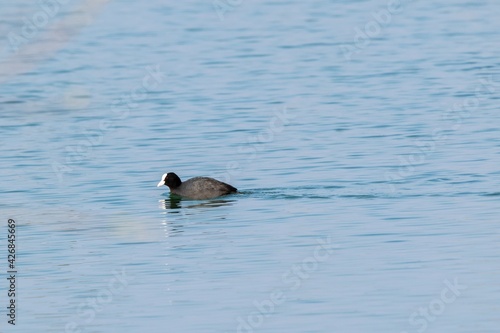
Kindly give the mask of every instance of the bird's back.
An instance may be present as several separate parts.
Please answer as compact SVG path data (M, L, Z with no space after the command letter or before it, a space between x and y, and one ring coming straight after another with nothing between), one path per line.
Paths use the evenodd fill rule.
M184 182L178 187L172 190L172 193L185 197L193 199L208 199L217 197L228 194L237 192L236 188L230 185L212 178L206 177L194 177Z

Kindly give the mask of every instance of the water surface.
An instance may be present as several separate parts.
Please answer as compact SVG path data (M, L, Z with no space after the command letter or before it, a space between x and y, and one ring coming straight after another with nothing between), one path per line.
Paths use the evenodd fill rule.
M500 85L498 51L500 5L493 1L455 1L449 5L405 0L392 14L387 1L244 1L216 9L213 2L68 2L15 51L9 38L12 32L21 36L25 17L30 20L42 10L41 5L22 1L1 6L0 35L4 36L0 53L1 169L1 219L14 218L18 224L18 330L24 332L138 332L278 332L498 332L500 286L498 282L500 255L498 218L500 143L498 136ZM207 201L170 199L167 188L155 188L163 172L175 172L182 178L212 176L235 185L242 193ZM9 331L4 309L3 330Z

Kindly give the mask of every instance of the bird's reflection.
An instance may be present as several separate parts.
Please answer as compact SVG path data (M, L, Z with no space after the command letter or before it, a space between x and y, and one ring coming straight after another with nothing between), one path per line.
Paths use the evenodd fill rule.
M171 195L166 199L159 200L160 204L160 208L166 210L166 214L174 214L179 214L175 217L171 215L169 219L168 215L161 221L164 228L165 236L167 238L183 232L185 223L191 222L191 217L197 213L193 210L189 210L186 208L211 208L232 205L235 200L221 199L221 198L204 201L203 202L184 199L184 200L180 197L175 195Z
M189 200L184 200L180 197L175 195L169 195L171 196L167 199L160 200L160 208L167 210L177 210L183 208L197 208L214 207L218 207L231 205L237 200L220 199L222 198L214 199L202 202ZM179 212L177 211L172 211L172 213Z
M178 209L182 207L181 203L182 199L181 197L171 195L168 199L160 200L160 208L167 210L172 209Z

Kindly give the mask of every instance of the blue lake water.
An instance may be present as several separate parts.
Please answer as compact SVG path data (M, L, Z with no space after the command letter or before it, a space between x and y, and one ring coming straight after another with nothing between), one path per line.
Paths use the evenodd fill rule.
M490 0L435 3L420 1L218 1L82 1L16 2L0 5L0 125L1 240L2 275L7 277L7 219L16 220L16 328L8 323L8 280L2 282L0 329L4 332L203 332L498 332L500 321L500 226L498 222L500 191L500 59L500 3ZM240 194L204 201L170 199L167 187L156 188L163 172L175 171L180 177L209 176L228 182L240 190Z

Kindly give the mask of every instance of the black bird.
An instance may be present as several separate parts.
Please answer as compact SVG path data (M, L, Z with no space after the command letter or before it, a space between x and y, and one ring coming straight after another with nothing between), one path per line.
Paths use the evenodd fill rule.
M195 177L183 182L181 180L175 173L171 172L164 174L157 186L158 187L165 185L169 187L171 193L182 197L196 200L209 199L237 192L236 188L230 185L212 178L206 177Z

